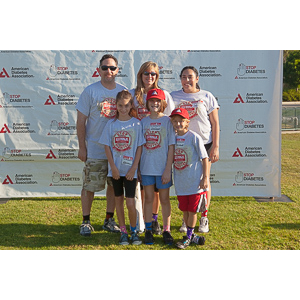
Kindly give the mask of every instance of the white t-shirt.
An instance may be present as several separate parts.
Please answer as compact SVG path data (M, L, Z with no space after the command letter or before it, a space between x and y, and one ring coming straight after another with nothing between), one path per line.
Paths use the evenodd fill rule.
M137 148L142 145L146 143L145 139L143 135L142 126L141 122L135 118L131 118L131 119L127 121L114 120L109 120L106 125L103 133L99 140L99 143L109 146L111 150L114 162L119 171L120 176L126 176L127 172L131 167L135 158ZM108 176L112 177L111 167L109 164L108 172ZM137 178L137 170L134 176L134 178Z
M167 161L168 149L169 145L175 145L175 132L170 119L168 116L164 116L158 119L151 119L149 115L148 117L142 119L143 131L144 136L146 140L146 143L143 148L140 164L140 170L142 175L162 176L166 166Z
M112 90L107 89L101 84L101 80L86 87L80 96L77 104L76 109L88 117L86 125L86 135L87 157L95 159L107 159L105 153L104 146L98 143L100 137L107 122L111 119L115 117L116 113L116 102L115 100L117 93L127 88L123 85L116 83L116 88Z
M137 118L140 120L150 115L150 112L147 110L146 105L141 106L137 100L135 96L135 89L132 89L128 91L131 93L134 98L134 104L136 108L137 112ZM167 103L167 106L163 113L168 117L175 108L175 106L172 98L170 94L170 93L165 90L163 90L165 94L165 99ZM147 95L145 93L143 96L143 102L146 103L146 99Z
M194 132L189 130L186 134L182 136L176 135L176 139L173 168L174 172L174 180L175 190L176 194L180 196L185 195L192 195L200 193L200 189L199 185L202 178L203 172L202 164L201 160L208 157L202 138L198 134Z
M201 90L196 93L186 93L182 90L170 92L176 107L176 108L181 107L186 109L189 113L190 120L189 129L194 131L199 134L202 138L205 144L212 142L212 138L211 125L209 118L209 114L215 109L219 108L217 101L213 95L209 91Z

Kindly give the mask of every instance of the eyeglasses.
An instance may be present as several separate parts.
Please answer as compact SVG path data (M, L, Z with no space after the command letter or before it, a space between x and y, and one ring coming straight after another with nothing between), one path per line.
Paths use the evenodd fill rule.
M146 70L143 74L146 76L152 75L150 76L154 76L158 75L154 72L146 72Z
M118 68L115 66L108 66L104 65L100 67L103 71L107 71L109 69L112 71L114 71Z

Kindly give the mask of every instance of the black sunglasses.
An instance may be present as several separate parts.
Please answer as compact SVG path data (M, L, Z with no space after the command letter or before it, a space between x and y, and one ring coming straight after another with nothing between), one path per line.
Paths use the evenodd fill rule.
M151 76L155 76L158 75L154 72L146 72L146 70L143 74L146 76L151 75Z
M109 69L112 71L114 71L118 68L115 66L109 66L103 65L102 67L101 65L101 69L104 71L107 71Z

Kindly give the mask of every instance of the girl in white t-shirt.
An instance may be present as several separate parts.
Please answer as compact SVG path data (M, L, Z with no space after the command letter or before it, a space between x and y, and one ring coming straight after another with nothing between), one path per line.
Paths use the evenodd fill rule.
M172 168L175 140L175 133L169 117L163 114L166 105L164 92L160 89L152 89L147 94L147 108L150 112L149 116L142 119L143 131L146 142L143 148L140 164L140 169L145 196L144 210L145 224L146 228L145 237L145 244L150 245L154 243L152 228L152 210L154 194L154 186L158 187L162 209L163 223L163 239L166 245L170 245L174 242L170 232L170 224L171 208L169 196L169 189L172 185Z
M192 66L187 66L182 69L180 76L182 86L182 90L171 92L171 94L176 108L185 108L189 114L190 122L189 129L194 131L199 134L202 138L209 156L209 171L210 173L211 163L219 161L219 134L220 130L219 125L219 118L218 114L219 106L214 96L209 92L201 89L198 83L199 79L198 72L196 68ZM211 186L209 182L207 210L202 213L200 221L199 232L209 232L207 213L209 207L211 196ZM184 223L180 231L187 231Z
M146 142L143 135L141 122L137 119L133 117L133 100L132 96L126 89L117 94L116 101L116 107L117 111L116 118L109 120L99 141L100 143L105 145L105 151L109 164L108 177L112 177L113 186L115 195L116 209L118 219L121 231L120 244L125 245L129 244L128 234L126 229L124 211L124 185L125 190L126 202L130 224L131 236L130 240L134 246L142 243L137 233L136 227L137 215L135 205L135 194L137 178L137 172L142 150L142 145Z
M150 115L150 113L146 107L146 95L150 89L158 89L159 72L159 68L157 63L150 61L148 61L142 64L137 74L137 86L129 91L134 98L134 103L137 113L137 118L140 120ZM157 188L155 188L152 216L152 232L155 234L162 234L161 229L158 220L159 204L160 206L159 194ZM165 99L167 106L163 113L168 116L169 116L175 107L174 103L171 96L168 92L164 90L165 95ZM144 207L144 197L143 186L141 186L141 193L136 197L136 201L141 201Z

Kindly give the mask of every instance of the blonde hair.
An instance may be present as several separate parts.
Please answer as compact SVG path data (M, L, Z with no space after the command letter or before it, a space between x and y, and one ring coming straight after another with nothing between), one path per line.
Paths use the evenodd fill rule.
M158 88L159 70L157 63L150 61L146 61L148 62L143 63L140 68L137 74L137 85L135 89L135 96L139 104L143 106L145 105L143 98L143 95L146 94L144 84L142 80L143 73L151 68L154 68L156 75L155 81L152 87L150 88Z

